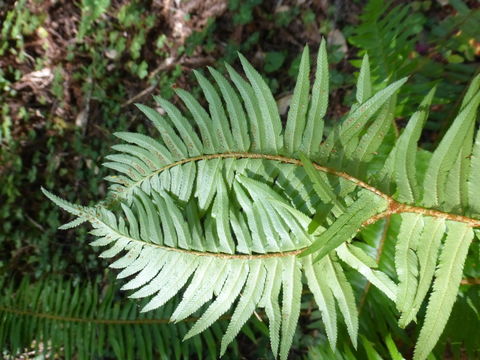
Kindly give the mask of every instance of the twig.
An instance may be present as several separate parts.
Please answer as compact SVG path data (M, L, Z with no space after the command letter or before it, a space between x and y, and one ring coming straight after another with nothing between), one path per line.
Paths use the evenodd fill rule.
M175 66L180 65L185 66L189 68L194 68L203 67L214 63L215 59L209 56L205 57L200 57L186 58L181 56L176 58L172 57L166 58L162 64L161 64L149 74L148 79L150 80L154 78L159 72L164 71L172 70ZM129 105L154 91L159 82L155 81L154 83L146 88L136 95L124 102L121 106L123 108Z
M168 57L156 68L149 74L148 79L151 79L155 77L159 72L169 70L173 68L177 63L181 64L183 59L183 57Z
M156 68L149 74L148 78L149 80L155 77L159 72L171 70L177 63L181 63L181 58L168 57ZM132 97L122 104L121 107L123 108L129 105L152 92L158 84L158 82L154 82L154 83L136 95Z
M159 84L155 83L154 83L142 91L125 102L121 105L121 108L123 108L133 103L139 99L147 95L153 91L156 87Z
M43 232L45 232L45 229L37 222L27 214L25 214L26 218L38 229Z

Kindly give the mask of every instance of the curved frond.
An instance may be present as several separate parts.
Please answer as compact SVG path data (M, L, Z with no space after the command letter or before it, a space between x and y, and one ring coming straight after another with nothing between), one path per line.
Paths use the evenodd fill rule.
M425 359L447 322L445 316L435 322L431 315L441 307L451 308L473 227L480 227L479 209L475 188L478 166L478 141L473 145L475 119L480 100L477 77L472 83L458 116L430 158L423 182L419 180L416 146L434 93L429 93L395 144L386 145L386 138L391 129L397 93L407 79L397 80L376 93L372 89L368 56L364 59L357 86L356 102L344 120L331 127L323 142L324 120L328 98L328 68L324 41L319 51L313 87L310 91L309 50L304 51L289 113L283 127L274 98L266 82L244 57L239 58L247 79L227 65L230 79L210 68L214 83L199 72L194 73L206 98L207 110L189 93L177 89L177 94L191 115L184 114L176 105L162 98L155 98L165 115L143 105L138 106L161 134L156 137L130 132L119 132L114 134L126 143L113 146L116 153L108 156L104 165L120 174L107 177L111 183L109 208L103 203L93 207L75 206L44 190L47 197L77 218L63 227L72 227L86 221L92 225L93 245L107 248L98 256L113 259L111 267L119 270L118 278L128 278L123 287L134 298L148 298L141 311L145 312L158 309L179 293L181 300L171 316L172 321L179 321L199 310L203 313L184 338L190 338L206 330L233 307L233 314L222 341L222 354L257 307L264 308L268 319L272 352L286 360L300 313L303 273L318 305L330 344L334 348L337 341L337 317L343 318L353 345L357 344L358 312L353 288L345 271L352 267L394 302L401 313L400 325L405 326L414 319L429 289L437 262L438 269L424 327L421 333L416 358ZM394 249L397 283L377 266L376 261L357 244L358 232L379 220L391 216L399 217L400 228ZM438 256L445 230L447 234L443 252ZM375 157L380 149L386 151L380 161ZM459 234L463 236L456 243L452 239Z

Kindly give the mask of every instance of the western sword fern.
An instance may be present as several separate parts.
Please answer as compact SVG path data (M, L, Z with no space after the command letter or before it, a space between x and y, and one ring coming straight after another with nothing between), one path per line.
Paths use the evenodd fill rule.
M368 61L365 56L357 86L357 101L345 118L324 135L323 119L328 103L328 69L325 45L322 41L318 54L314 84L310 91L309 56L308 47L303 52L299 73L286 123L282 124L273 95L258 72L240 55L246 79L227 64L230 81L214 69L210 69L214 84L198 71L196 75L206 99L208 111L188 92L176 90L190 113L190 117L164 98L154 98L166 115L142 105L138 106L160 132L157 138L130 132L115 133L124 143L113 147L117 152L104 164L118 173L107 178L112 184L108 200L93 207L84 207L71 204L44 189L45 196L77 218L63 228L89 221L92 226L93 246L109 247L98 256L116 259L110 266L120 270L118 278L130 278L123 287L134 298L149 298L142 312L158 309L179 292L182 297L171 318L176 323L206 305L206 310L185 336L189 338L203 332L233 306L233 315L221 344L221 355L257 307L264 308L268 318L272 352L283 360L287 358L299 316L303 273L319 307L331 347L336 346L338 314L342 316L353 344L357 344L358 312L352 287L345 273L346 266L357 270L396 304L403 327L413 320L434 278L426 315L415 353L415 359L425 359L439 338L455 300L466 255L476 227L480 226L479 214L480 200L474 187L478 176L479 140L472 146L476 114L480 100L480 77L474 79L456 119L440 144L430 157L424 180L416 173L417 143L434 92L429 93L393 146L385 140L391 129L397 91L408 79L401 79L373 94ZM376 268L375 260L368 255L354 238L359 231L384 217L399 217L402 224L396 247L395 264L397 278L392 278ZM445 246L440 246L446 233Z

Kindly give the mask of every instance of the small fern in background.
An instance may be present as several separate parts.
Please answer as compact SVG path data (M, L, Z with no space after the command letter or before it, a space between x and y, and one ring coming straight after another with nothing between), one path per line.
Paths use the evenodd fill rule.
M428 129L440 131L440 124L450 124L459 105L458 101L471 78L475 75L474 57L471 53L473 48L470 42L479 40L476 24L480 18L480 9L471 9L460 0L451 2L456 12L438 23L432 22L420 12L414 10L414 3L393 6L390 0L369 0L360 17L361 24L350 30L353 35L348 38L350 43L358 48L360 57L368 53L372 66L372 77L377 89L384 87L387 80L395 80L407 76L411 77L398 101L397 114L405 118L413 112L425 93L435 85L438 89L435 93L433 103L442 106L443 110L434 113L426 125ZM360 61L353 61L354 64L360 65ZM449 81L440 81L445 78Z
M418 64L420 59L416 58L412 59L409 56L415 48L419 34L422 30L426 20L422 14L413 12L411 4L401 5L391 8L391 1L377 0L370 0L363 9L363 13L359 17L361 22L354 30L349 40L353 45L361 49L361 53L369 53L372 65L372 73L374 81L386 81L390 79L397 79L411 74Z
M142 315L134 302L118 300L118 288L112 284L102 287L102 291L98 291L100 281L85 283L76 283L53 278L43 281L34 282L25 277L19 286L14 286L5 279L1 283L4 293L0 301L0 344L10 352L3 352L3 358L21 358L28 355L31 351L44 354L52 358L61 353L66 358L91 359L107 356L119 359L157 359L159 354L166 359L190 358L195 354L202 359L216 359L219 341L225 329L225 321L220 321L192 341L181 342L188 329L188 321L177 325L168 322L175 304L171 302L167 306ZM238 359L238 349L235 345L227 358ZM196 318L189 318L189 322Z
M227 65L230 81L211 67L213 83L198 71L196 76L206 98L207 110L187 92L177 88L177 94L189 111L190 117L165 99L155 98L165 115L142 105L137 106L160 132L156 139L139 133L121 132L114 134L124 142L113 147L116 153L108 156L105 165L118 173L107 178L112 184L108 199L93 207L73 205L45 190L45 195L76 218L62 228L70 228L88 221L92 226L93 246L108 247L99 257L115 259L110 267L120 270L118 278L129 278L122 288L133 298L149 298L141 312L156 310L178 294L183 294L170 319L178 323L201 308L204 312L184 336L188 339L206 330L233 306L231 318L221 341L220 356L225 353L228 346L257 308L263 308L267 317L273 355L286 360L292 343L301 307L303 277L317 304L331 348L335 349L338 337L337 319L342 317L352 344L356 348L359 325L357 304L348 274L352 268L362 275L391 300L400 314L399 325L403 327L416 320L420 305L428 298L428 305L415 350L415 359L425 359L433 349L445 326L456 297L469 247L475 234L473 229L480 226L480 199L477 191L480 171L480 139L474 141L475 121L480 99L480 76L474 79L464 98L458 115L434 152L418 151L417 145L435 91L430 91L412 115L407 126L393 145L385 139L392 125L396 94L408 79L402 78L378 91L373 91L368 58L364 57L357 86L356 102L344 119L324 135L324 120L328 102L328 69L325 45L322 41L311 88L308 47L303 52L299 73L286 123L282 124L273 96L263 79L244 57L240 58L247 80ZM398 221L399 229L393 251L393 274L380 269L357 233L385 218ZM416 165L421 157L427 159L425 171L419 171ZM362 341L366 351L371 353L368 341Z

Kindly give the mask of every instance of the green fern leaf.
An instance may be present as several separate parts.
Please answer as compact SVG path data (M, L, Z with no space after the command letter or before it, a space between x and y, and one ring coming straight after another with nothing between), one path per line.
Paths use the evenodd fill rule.
M208 103L211 117L204 120L212 122L214 135L219 143L217 147L220 151L233 150L233 139L227 118L222 106L221 100L217 92L211 83L198 71L193 71L204 93Z
M435 207L440 205L445 198L446 195L443 190L446 181L448 169L452 168L461 151L464 140L475 121L476 114L480 101L480 93L477 93L459 114L433 154L426 172L424 183L424 193L423 204L427 207Z
M333 294L337 301L344 318L350 338L355 348L357 345L358 323L358 312L355 303L354 294L350 284L347 280L341 266L328 257L326 257L325 267L327 282Z
M277 357L280 341L281 313L278 298L282 283L282 272L281 263L276 259L270 259L264 264L267 271L267 277L265 285L264 293L260 302L260 306L265 308L265 311L269 321L269 327L271 347L274 357Z
M377 110L391 98L408 79L404 78L393 83L386 88L378 92L360 106L351 112L342 124L339 130L339 139L344 146L348 144L353 138L355 138L368 121L377 111Z
M71 214L79 217L79 221L85 219L85 221L90 219L88 217L89 213L93 213L89 209L69 202L53 194L42 187L41 190L45 196L58 206L64 210Z
M304 267L308 285L314 296L316 302L321 312L327 335L331 348L335 350L337 338L337 328L336 319L337 317L333 295L328 285L323 272L325 266L324 261L320 261L314 264L312 262L312 256L306 256L304 262Z
M415 293L418 285L417 279L419 270L417 253L415 253L424 225L423 217L418 214L401 214L402 221L396 246L395 257L395 265L399 281L396 306L400 312L404 312L411 308L413 302L415 297Z
M313 244L300 254L304 256L315 253L315 261L319 260L344 242L350 240L356 233L363 223L374 215L384 210L386 205L383 199L377 197L369 192L363 192L355 202L324 232L315 240Z
M230 263L230 269L226 271L229 273L221 290L213 303L207 309L202 316L188 332L184 338L187 339L202 332L212 324L229 309L233 302L239 294L247 278L248 270L245 263L241 261L234 261Z
M351 173L360 178L364 178L366 175L367 165L375 155L384 141L385 136L391 127L392 121L394 117L395 96L379 109L378 114L366 132L361 138L356 146L352 146L349 150L345 152L345 156L353 158L353 166L349 167Z
M250 82L254 92L258 100L261 115L260 119L260 125L263 130L267 146L265 151L269 152L278 153L283 145L281 121L276 104L270 89L260 75L249 63L242 55L239 55L243 68Z
M226 350L228 344L230 344L238 333L239 333L242 326L250 317L254 311L264 291L266 271L261 261L255 261L250 264L250 269L248 278L241 298L233 314L225 334L222 339L220 355L223 356Z
M396 145L393 151L395 155L394 162L394 166L395 178L398 189L398 200L407 203L412 203L419 200L420 196L416 176L415 162L417 149L417 143L420 137L422 129L428 115L428 109L433 99L435 89L432 89L425 98L420 105L420 110L412 115L404 131L398 140Z
M4 358L19 358L28 350L29 356L45 357L54 352L63 358L85 360L110 356L117 358L129 358L154 359L159 357L176 358L190 358L196 356L203 358L215 359L222 334L226 328L225 320L217 323L199 337L200 344L211 343L207 351L193 340L182 343L182 338L189 329L183 324L171 324L168 320L177 301L174 300L165 306L147 314L140 313L138 303L120 299L117 287L110 284L105 284L105 279L97 278L91 282L68 281L55 277L46 280L36 280L25 278L19 283L4 279L0 280L4 295L0 300L0 317L2 324L0 328L0 336ZM224 356L235 360L239 355L238 346L232 346L232 351ZM48 338L44 346L37 346Z
M345 211L345 207L337 198L337 196L334 192L327 178L326 174L320 173L316 170L311 162L305 155L301 153L300 158L302 162L306 172L313 184L313 187L322 201L327 204L332 203L337 207L337 212L340 214Z
M477 175L480 174L480 132L477 131L475 142L473 146L470 169L470 174L468 180L468 202L472 210L476 215L480 214L480 194L478 190L480 187L480 176Z
M251 138L251 147L253 151L260 151L265 149L267 145L266 141L267 141L266 135L264 132L264 128L262 125L262 114L260 111L259 105L252 86L245 81L230 65L226 64L225 65L232 81L235 85L240 93L245 106L250 124Z
M474 124L473 122L465 138L456 160L452 168L448 173L445 185L445 199L442 208L449 212L458 213L464 211L468 206L468 185L467 181L470 168L470 156L472 149L474 129Z
M424 322L415 349L414 359L419 360L426 359L428 355L433 348L441 334L446 324L458 291L458 287L462 276L462 269L471 242L473 238L473 233L472 229L464 224L452 222L447 222L448 232L444 247L441 253L433 287L433 291L430 297Z
M415 63L409 56L410 52L418 38L417 34L421 31L422 27L420 25L424 22L424 18L420 13L412 11L410 3L406 5L402 4L391 8L391 2L382 0L370 0L367 3L360 17L361 23L355 28L354 33L349 39L351 43L369 54L371 62L374 66L371 73L380 81L387 78L398 78L398 76L404 76Z
M139 108L152 122L155 126L161 135L163 140L167 147L175 158L180 159L186 157L188 153L187 148L183 142L175 132L169 123L155 110L146 106L140 104L136 104L137 108ZM200 153L198 150L198 154Z
M356 98L358 104L362 104L371 97L372 87L370 76L370 68L369 59L366 53L363 58L361 67L357 83L357 87Z
M462 101L462 103L459 110L463 110L474 97L478 92L480 89L480 75L477 75L472 81Z
M318 153L323 136L324 123L323 119L326 113L328 105L329 82L328 65L325 40L322 39L318 53L317 60L317 65L315 75L315 81L311 93L311 100L306 124L302 142L302 149L309 155L314 156Z
M233 141L235 145L234 149L238 151L248 151L250 144L250 140L248 132L248 124L247 119L239 98L232 86L229 83L219 72L212 68L208 68L210 72L215 79L224 98L227 106L228 112L231 118L232 134L235 134Z
M387 297L394 301L396 300L397 287L395 283L384 273L380 271L374 270L354 254L345 243L336 249L336 253L340 259L363 275L363 276L379 289L384 292ZM357 251L361 249L357 249Z
M308 106L308 97L310 85L309 82L309 71L310 67L309 60L309 54L308 47L305 48L302 54L297 82L289 109L287 121L285 129L284 142L285 149L287 153L292 154L294 149L298 149L302 141L302 136L304 131Z
M301 277L301 264L293 256L282 261L283 272L282 279L282 318L285 319L282 323L281 332L280 359L286 360L293 340L300 311L302 286Z

